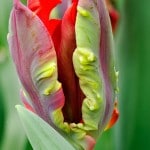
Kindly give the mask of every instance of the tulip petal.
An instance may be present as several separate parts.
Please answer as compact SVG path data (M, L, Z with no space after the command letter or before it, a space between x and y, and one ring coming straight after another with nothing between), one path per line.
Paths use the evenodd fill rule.
M105 128L105 131L112 127L117 121L119 117L119 112L117 108L117 102L115 102L114 106L115 104L114 108L111 118L109 122Z
M96 141L92 138L91 137L91 136L86 135L84 140L85 144L84 149L87 150L93 150L96 143Z
M51 31L51 25L49 21L50 21L50 14L52 10L55 6L61 2L61 0L47 0L49 1L45 0L28 0L27 3L28 3L28 7L34 12L38 15L43 22L49 31L50 29ZM57 24L52 25L54 26Z
M80 86L86 97L83 101L82 108L82 115L83 121L85 126L84 129L92 132L98 130L99 126L100 120L102 120L104 113L105 103L102 86L103 86L101 74L99 58L97 57L99 54L100 29L99 15L98 13L97 6L94 2L89 0L85 1L83 0L79 0L77 9L78 11L76 21L76 27L75 29L76 33L76 37L77 47L73 55L73 60L75 71L79 79Z
M55 48L57 54L60 48L61 38L61 25L62 21L57 19L52 19L49 21L48 30L49 32L53 41Z
M35 111L28 100L27 101L27 97L23 91L22 89L20 92L20 96L23 103L25 107L29 110L33 112L35 112Z
M80 86L82 90L86 97L83 101L82 110L82 116L84 124L84 129L91 131L100 129L103 130L105 126L109 119L110 119L113 107L113 101L115 96L116 86L115 84L116 80L116 76L112 59L112 33L108 14L104 4L102 0L98 1L94 1L86 0L88 1L79 0L77 9L78 11L76 21L76 29L75 27L76 35L76 39L77 47L73 55L73 60L75 71L79 79Z
M113 44L113 37L111 25L108 12L104 1L102 0L98 0L98 5L99 17L101 28L101 33L100 48L100 52L99 54L101 66L102 74L104 82L106 102L105 114L103 120L103 126L105 126L110 119L113 109L113 101L115 100L117 91L118 90L117 85L117 81L118 73L116 72L114 67L113 52L114 45Z
M62 18L69 5L70 1L66 0L62 0L62 2L59 8L59 13L61 18Z
M82 100L84 96L79 86L79 82L75 74L73 66L72 59L73 52L76 47L75 34L75 27L76 13L76 9L77 3L75 0L65 13L63 19L62 18L61 34L61 38L60 51L58 51L58 56L59 76L59 80L61 81L63 88L65 96L65 105L63 109L63 111L65 119L66 120L69 122L73 122L77 123L81 121L82 118L81 113Z
M49 1L45 0L28 0L28 7L39 16L42 21L47 28L47 29L49 32L54 43L55 48L56 52L58 50L60 46L61 37L60 33L61 35L61 20L57 19L52 19L50 18L50 14L53 8L61 2L61 0L53 0Z
M32 102L32 105L38 115L51 124L51 120L49 114L54 110L58 108L63 107L64 103L64 98L62 90L61 85L57 80L57 62L55 50L49 33L41 20L30 10L19 2L17 1L14 5L14 7L11 13L10 20L10 32L8 36L8 39L12 56L15 63L18 74L24 88L28 94Z
M36 12L36 13L40 18L43 22L46 21L50 20L49 19L50 13L53 8L62 1L60 0L47 0L49 1L45 0L27 0L27 4L30 9L34 12Z

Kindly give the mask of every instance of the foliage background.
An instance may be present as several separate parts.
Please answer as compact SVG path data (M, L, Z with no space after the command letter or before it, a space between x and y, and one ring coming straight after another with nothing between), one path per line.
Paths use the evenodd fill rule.
M119 82L120 93L119 94L119 100L120 118L117 124L111 129L103 134L99 140L96 146L96 150L142 150L148 150L150 147L150 81L150 10L149 12L150 1L148 0L139 1L135 0L118 0L118 8L120 12L120 20L118 28L115 34L115 49L117 69L118 69L120 73ZM20 103L19 94L20 85L9 53L7 41L8 25L8 20L10 12L12 5L12 0L0 0L0 150L28 150L32 149L29 144L26 137L14 106Z

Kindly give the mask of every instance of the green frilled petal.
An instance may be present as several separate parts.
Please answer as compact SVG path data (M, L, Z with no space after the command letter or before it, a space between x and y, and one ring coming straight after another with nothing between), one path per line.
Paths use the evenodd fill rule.
M100 70L99 53L100 31L100 25L99 16L98 12L97 5L92 1L87 0L86 2L82 0L79 0L79 3L77 9L76 27L76 39L77 47L75 51L73 56L73 60L75 71L79 79L80 84L81 88L84 93L86 97L83 102L82 109L82 114L84 125L84 130L89 131L93 131L98 130L99 123L102 118L104 114L105 103L104 98L102 86L101 72Z

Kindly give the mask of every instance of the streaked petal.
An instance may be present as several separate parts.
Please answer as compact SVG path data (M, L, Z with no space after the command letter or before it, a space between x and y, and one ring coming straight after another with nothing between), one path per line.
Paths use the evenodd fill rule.
M11 15L10 20L10 32L8 36L8 39L12 56L15 63L18 74L21 81L32 102L32 105L38 115L39 115L48 122L50 122L49 116L50 112L58 108L63 106L64 102L64 98L60 83L57 80L57 62L55 50L49 33L44 25L40 19L31 11L26 7L17 1L14 5Z
M60 47L61 35L61 20L57 19L52 19L50 18L50 14L53 8L60 3L61 3L61 0L48 0L50 1L44 0L28 0L27 3L28 3L28 7L39 16L42 21L47 28L47 29L49 32L53 41L55 48L55 49L57 52Z

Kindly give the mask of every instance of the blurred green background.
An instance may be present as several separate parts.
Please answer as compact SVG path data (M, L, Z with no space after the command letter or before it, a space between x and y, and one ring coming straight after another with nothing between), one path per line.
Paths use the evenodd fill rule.
M138 0L118 0L117 4L120 14L120 18L119 25L115 34L115 53L117 68L119 71L119 89L120 89L118 101L119 101L120 118L116 125L111 129L103 133L96 146L96 150L150 150L150 9L150 0L136 1ZM12 5L12 0L0 0L0 150L30 150L31 148L27 140L23 129L14 106L20 102L19 93L20 87L16 72L9 53L7 41L8 25L8 20L10 12Z

